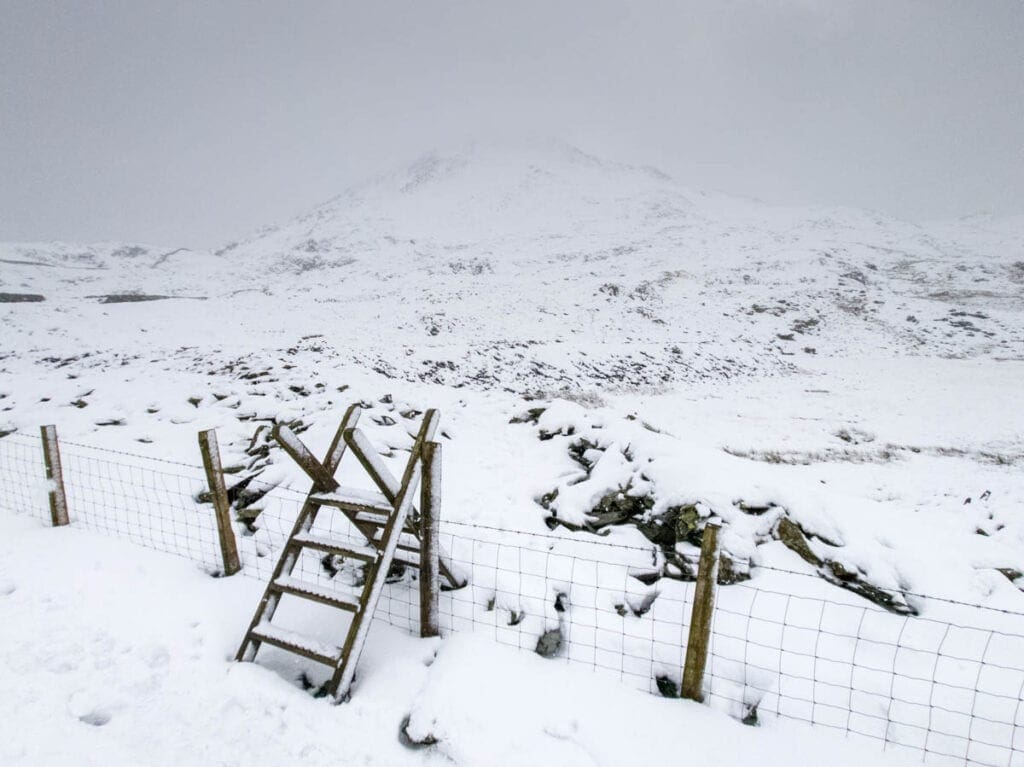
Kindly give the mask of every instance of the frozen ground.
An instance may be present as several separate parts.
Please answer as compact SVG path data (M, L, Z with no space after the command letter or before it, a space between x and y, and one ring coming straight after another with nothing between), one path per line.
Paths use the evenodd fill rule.
M265 497L235 501L244 558L261 573L307 484L266 436L272 422L291 422L318 453L325 448L347 403L366 404L362 425L393 464L400 466L419 412L432 405L442 410L445 520L463 524L473 581L449 619L498 638L516 620L511 644L530 649L542 633L567 621L577 637L616 621L613 656L643 655L638 686L653 688L656 675L677 676L690 562L708 518L725 522L724 544L739 583L726 589L738 603L754 588L837 604L1020 633L1016 618L925 597L1024 611L1024 388L1024 221L981 217L918 226L866 211L778 208L685 188L655 171L603 162L560 144L505 149L483 146L427 157L407 169L369 181L298 220L206 254L145 245L0 245L0 434L32 439L40 423L56 423L64 440L197 464L196 430L216 427L232 478L275 489ZM501 574L519 566L502 558L522 548L525 533L550 557L611 562L613 578L547 577L533 590ZM254 591L223 615L224 647L235 642L257 598ZM78 494L79 508L126 505L100 484ZM762 682L783 709L782 673ZM422 652L402 646L394 654L418 664ZM889 717L893 708L872 700L865 710ZM562 591L576 607L566 615L555 608ZM749 693L741 679L741 701L731 712L742 717ZM246 514L265 509L249 531Z
M32 520L0 511L0 647L6 666L0 678L0 762L7 765L195 765L320 764L618 765L686 759L708 764L792 764L792 743L799 742L802 753L842 765L905 763L895 756L796 724L751 728L694 704L659 699L564 665L477 639L419 640L377 623L360 669L362 693L343 707L312 697L290 682L300 671L283 662L273 668L231 662L240 630L260 592L260 583L247 578L211 579L184 560L76 529L48 530ZM414 740L436 739L434 746L410 748L398 736L408 718L407 732Z

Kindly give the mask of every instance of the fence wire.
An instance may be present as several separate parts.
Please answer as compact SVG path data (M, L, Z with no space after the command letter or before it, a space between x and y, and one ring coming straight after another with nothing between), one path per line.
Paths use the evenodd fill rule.
M799 596L755 579L718 588L706 682L707 702L751 724L778 717L806 722L914 754L929 762L996 767L1024 766L1024 633L888 613L867 602ZM649 572L655 547L624 546L606 541L512 531L451 521L442 522L440 540L445 561L469 581L464 588L440 593L441 631L481 633L498 642L611 674L639 688L664 695L677 694L683 668L694 592L693 584L664 578L653 583L636 577ZM60 443L71 523L190 559L212 573L222 569L216 525L202 468L71 442ZM245 575L265 582L270 576L304 500L303 493L267 485L255 520L234 525ZM0 508L50 521L41 441L18 433L0 439ZM413 559L394 564L374 618L409 631L419 630L418 568ZM366 566L304 549L293 575L339 590L360 588ZM363 544L364 538L341 514L325 508L316 518L313 531L338 541Z

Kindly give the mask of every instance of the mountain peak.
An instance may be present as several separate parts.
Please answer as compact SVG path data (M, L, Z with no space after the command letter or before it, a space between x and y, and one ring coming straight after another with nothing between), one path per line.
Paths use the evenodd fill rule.
M422 187L441 184L461 176L471 177L473 181L492 181L497 179L536 178L574 180L578 182L593 183L603 177L607 178L635 176L639 181L672 182L667 174L649 167L638 167L597 157L561 139L552 137L532 137L513 140L477 140L453 147L428 151L409 164L389 173L372 178L351 188L349 192L358 194L374 187L382 187L389 192L413 193Z
M688 216L692 206L684 189L662 172L598 158L558 138L534 138L512 141L476 141L451 149L429 151L406 166L361 182L297 220L250 240L243 250L278 254L312 249L336 252L338 243L358 243L364 252L376 243L395 241L493 244L500 238L518 240L600 234L620 235L623 220L638 224L669 215Z

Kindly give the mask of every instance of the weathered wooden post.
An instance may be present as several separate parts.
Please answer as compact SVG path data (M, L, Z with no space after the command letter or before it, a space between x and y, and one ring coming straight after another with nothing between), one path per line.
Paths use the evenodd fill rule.
M56 527L69 524L68 508L62 473L62 467L56 429L54 425L40 426L46 475L48 483L48 494L52 526Z
M708 523L704 529L693 604L681 690L681 696L698 702L703 702L704 676L708 657L719 567L719 554L720 548L718 536L720 525L716 523Z
M224 479L216 434L214 430L199 431L198 438L208 485L215 511L220 546L225 576L233 575L241 569L236 542L230 518L230 509Z
M421 549L420 556L420 603L421 637L435 637L440 635L439 620L439 590L440 586L439 557L439 524L441 497L441 444L436 442L425 442L422 447L423 474L421 483L420 522Z

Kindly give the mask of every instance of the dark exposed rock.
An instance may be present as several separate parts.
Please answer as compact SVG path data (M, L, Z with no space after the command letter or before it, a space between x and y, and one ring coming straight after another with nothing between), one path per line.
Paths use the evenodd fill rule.
M563 613L567 610L569 602L568 594L560 591L556 596L554 607L556 612Z
M302 689L312 694L314 698L322 698L328 695L329 680L325 680L322 684L316 684L306 672L301 672L298 679Z
M778 539L788 548L793 551L805 561L815 567L819 567L823 564L823 560L815 554L799 526L787 517L783 516L779 521L776 527L775 533Z
M679 698L680 691L678 683L666 675L660 675L655 678L658 691L663 697L670 698Z
M750 578L750 566L748 562L740 563L735 560L726 552L720 553L720 560L717 581L719 585L731 585L749 580Z
M775 536L787 547L816 569L821 576L833 584L857 594L891 612L904 615L918 615L918 610L907 602L903 594L891 592L867 582L862 571L849 569L846 565L836 560L820 556L813 551L805 533L799 525L784 515L776 525Z
M540 506L545 509L549 509L552 503L558 496L558 487L541 496L538 500Z
M336 556L338 560L342 559L336 555L327 552L321 559L321 567L329 576L333 578L340 572L340 568L343 563L342 561L336 561Z
M561 429L551 432L543 430L539 431L538 438L542 441L548 441L552 439L556 436L570 436L575 434L575 427L570 426L565 429Z
M609 492L600 499L597 504L587 515L586 527L594 532L608 525L617 525L642 516L651 510L654 504L653 498L648 495L630 495L628 487L615 491Z
M659 595L658 591L652 591L637 600L627 599L628 606L631 613L636 617L641 617L651 610L651 608Z
M754 704L748 707L747 707L741 719L742 724L750 726L759 726L758 711L758 704Z
M996 568L996 570L1009 580L1012 583L1020 588L1018 582L1024 575L1021 571L1014 568Z
M546 631L539 637L536 645L535 652L545 658L552 658L557 656L561 649L563 641L563 635L560 627Z
M586 439L582 438L571 443L567 449L571 457L584 468L589 472L593 468L594 462L586 458L586 453L591 450L598 450L598 444Z
M0 303L27 303L42 302L46 300L44 296L39 294L32 294L14 293L0 292Z
M630 572L630 576L636 579L646 585L652 585L663 577L663 572L660 570L653 570L655 571L643 572Z

